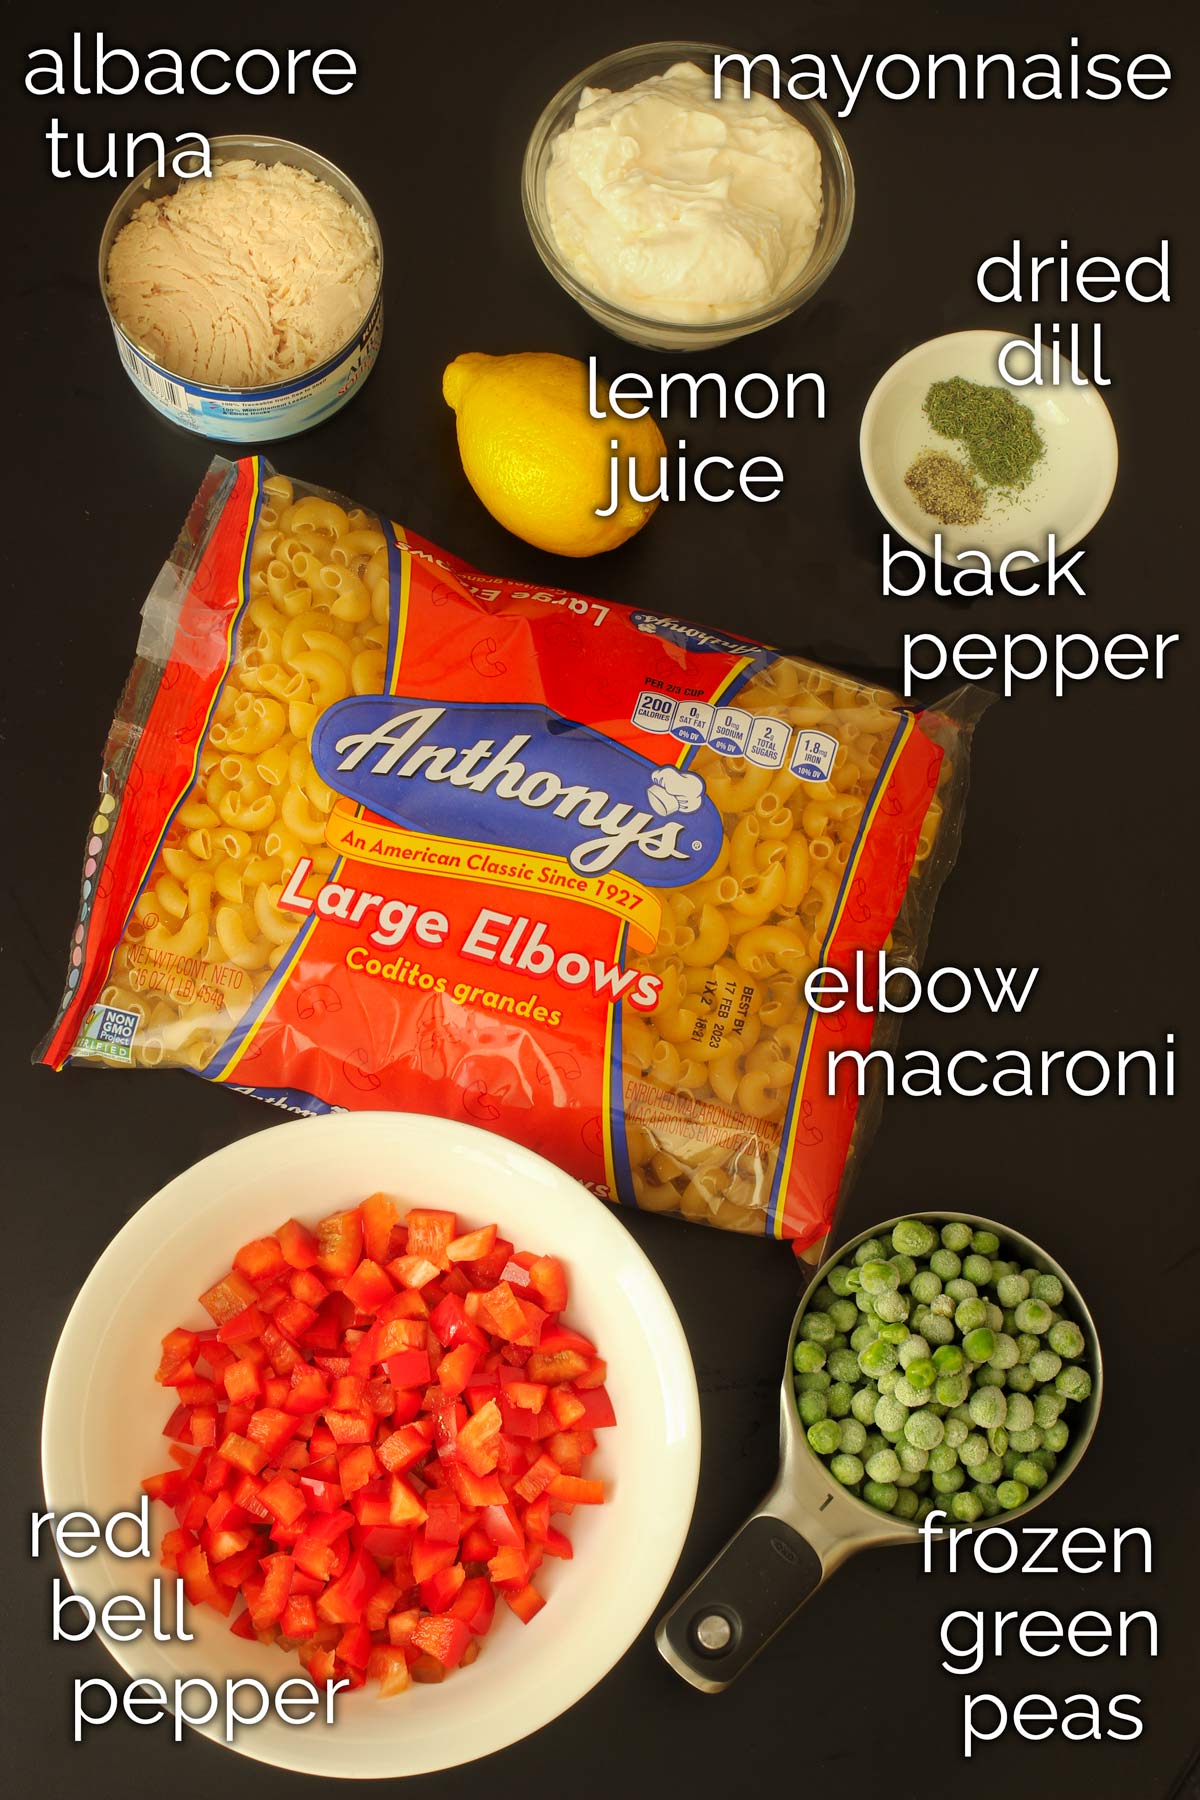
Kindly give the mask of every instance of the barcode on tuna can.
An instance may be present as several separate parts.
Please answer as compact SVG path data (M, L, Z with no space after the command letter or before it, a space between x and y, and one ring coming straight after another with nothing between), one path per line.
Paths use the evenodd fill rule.
M162 375L142 360L128 344L118 338L118 347L128 369L134 376L158 401L177 410L187 412L186 389Z

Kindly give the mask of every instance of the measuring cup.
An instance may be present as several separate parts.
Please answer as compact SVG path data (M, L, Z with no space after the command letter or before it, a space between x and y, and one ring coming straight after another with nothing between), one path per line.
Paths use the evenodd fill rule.
M852 1554L874 1545L918 1543L919 1527L874 1508L841 1486L808 1444L795 1401L792 1355L809 1301L834 1265L844 1261L866 1240L886 1234L901 1220L897 1217L864 1231L840 1248L818 1270L792 1321L781 1391L781 1463L775 1483L754 1512L656 1628L659 1652L677 1673L703 1692L718 1693L731 1683L822 1584ZM1064 1309L1086 1333L1092 1390L1087 1400L1070 1408L1071 1439L1052 1476L1026 1503L995 1520L979 1520L979 1528L1021 1519L1058 1490L1078 1464L1093 1435L1101 1401L1102 1365L1095 1323L1076 1285L1054 1259L1023 1233L965 1213L923 1212L904 1215L938 1227L953 1220L996 1233L1004 1253L1058 1277L1064 1288Z

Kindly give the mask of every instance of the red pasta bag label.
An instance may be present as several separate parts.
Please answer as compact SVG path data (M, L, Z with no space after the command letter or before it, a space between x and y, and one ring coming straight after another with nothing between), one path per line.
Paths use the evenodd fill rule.
M810 1010L804 982L821 965L850 972L859 953L918 954L961 811L969 727L949 708L917 716L881 689L803 660L662 615L483 575L398 525L281 477L256 458L213 465L181 540L148 601L138 659L110 737L66 996L43 1061L182 1068L300 1113L378 1107L464 1118L538 1150L604 1198L811 1247L826 1235L851 1159L858 1099L826 1080L829 1051L870 1047L872 1014Z

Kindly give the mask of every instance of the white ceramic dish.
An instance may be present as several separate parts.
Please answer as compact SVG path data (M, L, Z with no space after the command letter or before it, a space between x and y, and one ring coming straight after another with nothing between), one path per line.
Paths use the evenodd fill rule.
M519 1245L561 1255L572 1283L567 1320L594 1337L609 1362L608 1387L619 1422L600 1435L592 1469L610 1485L605 1506L578 1509L570 1521L574 1560L548 1560L537 1578L549 1604L525 1627L502 1606L479 1661L444 1682L380 1701L370 1688L339 1696L335 1724L286 1727L274 1717L239 1733L231 1747L252 1758L301 1773L358 1779L409 1776L457 1765L500 1749L547 1723L582 1696L617 1662L652 1614L675 1567L693 1509L699 1468L699 1408L694 1373L682 1327L657 1273L615 1215L579 1184L530 1151L467 1125L412 1115L363 1112L293 1122L249 1136L193 1166L148 1201L108 1246L78 1296L59 1341L48 1384L43 1424L43 1470L47 1505L57 1512L83 1507L102 1519L137 1503L140 1477L170 1465L162 1429L171 1399L152 1379L159 1337L175 1324L204 1321L195 1295L224 1272L238 1246L294 1215L309 1222L382 1189L409 1203L449 1207L474 1224L495 1220ZM227 1677L253 1675L270 1687L302 1671L296 1658L234 1637L218 1616L200 1608L188 1614L196 1642L112 1644L125 1671L170 1683L191 1674L221 1685ZM119 1560L106 1551L64 1567L75 1589L98 1603L119 1592L148 1593L158 1560ZM173 1522L165 1508L153 1506L153 1542ZM205 1733L220 1742L219 1715Z
M921 409L931 383L957 376L989 386L1003 385L997 369L998 353L1017 334L988 330L954 332L921 344L894 363L876 385L865 408L860 429L860 457L868 489L891 528L915 548L932 557L935 533L941 531L943 559L950 560L963 548L983 549L995 560L1016 549L1032 550L1039 562L1047 559L1049 532L1054 532L1058 556L1073 547L1092 529L1105 510L1115 485L1118 462L1117 440L1111 417L1098 388L1074 386L1065 375L1058 385L1013 386L1012 393L1032 410L1047 449L1029 486L1008 504L992 501L983 520L971 527L942 526L923 511L903 480L917 454L932 448L961 458L960 446L936 435ZM1019 376L1033 371L1032 352L1013 352L1008 365ZM1052 365L1045 347L1040 360L1044 375Z

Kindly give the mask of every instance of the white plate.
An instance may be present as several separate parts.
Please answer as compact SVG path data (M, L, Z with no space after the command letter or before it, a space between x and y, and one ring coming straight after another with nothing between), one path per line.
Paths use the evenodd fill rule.
M43 1424L43 1468L47 1505L58 1513L82 1507L102 1519L137 1504L141 1477L171 1465L162 1430L173 1396L153 1382L159 1339L173 1325L207 1323L195 1296L224 1273L240 1244L275 1229L289 1213L308 1223L381 1189L406 1202L450 1208L470 1225L494 1221L521 1247L561 1256L571 1283L567 1320L592 1338L608 1361L608 1386L619 1424L601 1433L589 1468L610 1485L606 1505L578 1508L570 1521L574 1560L547 1559L536 1578L548 1605L526 1626L502 1604L478 1662L436 1686L418 1686L385 1701L371 1687L338 1697L335 1724L286 1727L274 1717L238 1733L232 1747L253 1758L302 1773L351 1778L380 1778L425 1773L470 1761L521 1739L578 1700L617 1662L651 1615L675 1567L693 1510L699 1467L699 1407L693 1367L679 1319L652 1265L612 1211L570 1178L533 1153L473 1127L416 1115L364 1113L296 1121L257 1133L195 1164L144 1205L108 1246L80 1292L60 1339L49 1378ZM187 1615L195 1643L109 1645L126 1672L172 1683L177 1676L201 1676L221 1687L226 1677L255 1676L270 1688L302 1670L296 1658L231 1636L226 1622L202 1607ZM115 1593L148 1594L162 1531L175 1523L166 1507L152 1505L153 1566L101 1553L63 1566L75 1590L100 1603ZM219 1718L205 1734L221 1741Z
M924 342L893 364L879 380L866 405L860 429L860 456L866 482L879 509L894 531L927 556L934 555L934 533L942 533L944 561L966 548L986 550L995 561L1016 548L1031 550L1039 562L1046 561L1048 533L1055 533L1057 555L1067 552L1093 528L1108 504L1116 479L1118 459L1116 434L1106 405L1097 388L1071 384L1063 355L1063 377L1057 385L1013 385L1009 391L1032 410L1047 449L1029 485L1008 503L993 498L982 521L971 527L943 526L924 512L903 480L906 472L921 451L937 449L963 460L960 446L935 434L921 410L930 384L957 376L988 386L1004 386L997 369L1000 351L1017 333L971 329ZM1017 377L1033 371L1031 351L1012 352L1007 365ZM1049 351L1043 347L1039 368L1048 379L1052 364ZM1011 572L1017 581L1031 564L1016 564Z

